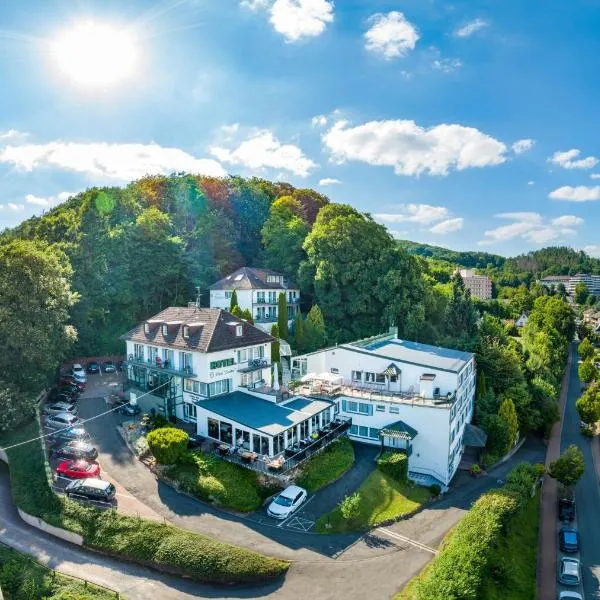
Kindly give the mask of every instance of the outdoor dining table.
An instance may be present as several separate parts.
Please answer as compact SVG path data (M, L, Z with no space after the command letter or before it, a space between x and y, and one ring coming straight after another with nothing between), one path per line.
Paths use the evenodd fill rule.
M246 461L247 462L253 462L257 457L256 453L250 451L244 450L238 452L238 454L242 460Z

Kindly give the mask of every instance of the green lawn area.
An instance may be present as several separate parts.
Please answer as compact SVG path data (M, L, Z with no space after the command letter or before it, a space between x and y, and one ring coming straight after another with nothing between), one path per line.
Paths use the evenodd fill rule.
M319 519L316 524L316 531L323 533L332 533L350 531L360 531L377 525L389 519L395 518L418 508L431 497L430 491L426 488L396 481L376 470L371 473L358 490L361 496L360 513L358 518L352 523L348 523L342 518L339 507ZM331 527L327 528L328 523Z
M510 521L507 530L507 534L492 552L480 596L480 600L530 600L536 597L536 580L540 501L540 495L539 490L536 495L516 517Z
M259 483L257 473L226 461L213 455L196 451L188 453L184 462L175 465L166 469L165 475L178 482L182 490L192 494L203 500L213 502L227 508L242 512L248 512L256 510L261 507L264 500L274 493L275 489L262 487Z
M337 479L347 471L354 462L354 450L350 441L346 436L333 443L320 454L310 459L303 468L301 473L296 482L300 486L305 488L310 492L314 492L324 487Z
M15 503L28 513L41 518L50 524L82 534L86 546L115 554L126 560L153 563L171 571L200 581L223 583L261 582L283 575L289 567L289 563L275 559L166 524L123 515L113 510L101 511L89 506L85 506L57 495L50 489L46 476L46 468L40 443L36 441L7 451L12 465L19 465L10 470L12 495ZM20 441L35 438L39 433L35 420L11 435L0 436L0 446L6 446Z
M82 581L58 574L32 561L27 557L4 546L0 546L0 582L5 600L36 600L40 599L49 600L114 600L116 594L90 584L86 584ZM122 600L125 596L119 596Z

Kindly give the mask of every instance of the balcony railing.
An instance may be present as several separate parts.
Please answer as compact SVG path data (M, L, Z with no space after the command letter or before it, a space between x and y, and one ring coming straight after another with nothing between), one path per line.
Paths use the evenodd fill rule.
M144 367L156 372L182 377L195 377L191 366L188 366L180 368L175 367L168 361L162 361L158 362L150 358L146 359L132 355L131 354L125 362L126 365Z
M246 362L240 363L238 367L238 372L243 373L247 373L261 369L265 368L269 368L271 365L270 361L266 359L262 359L251 359Z
M262 316L258 316L258 315L254 318L254 322L257 323L273 323L277 322L277 316L275 315L270 315L269 314Z
M214 452L215 454L228 461L259 472L273 476L282 475L299 466L313 456L320 453L334 441L347 434L353 419L346 417L338 417L319 431L319 438L312 440L302 441L293 447L289 447L274 457L260 456L255 453L249 452L239 448L216 442Z

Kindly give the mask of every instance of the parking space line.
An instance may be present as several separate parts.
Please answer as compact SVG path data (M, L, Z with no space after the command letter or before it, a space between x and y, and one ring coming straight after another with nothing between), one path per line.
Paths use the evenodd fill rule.
M293 513L288 517L276 526L281 528L288 521L293 517L296 517L308 504L315 497L313 494L299 509L299 510Z
M385 528L380 528L375 531L379 531L397 540L402 541L434 555L438 555L438 550L416 541L397 533L391 531Z

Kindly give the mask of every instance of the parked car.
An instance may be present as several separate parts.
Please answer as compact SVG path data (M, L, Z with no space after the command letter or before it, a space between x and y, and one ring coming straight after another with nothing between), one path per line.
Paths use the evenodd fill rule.
M141 413L141 409L137 404L133 405L127 400L123 398L115 400L113 407L119 407L116 412L118 412L123 415L130 416L134 416Z
M60 429L74 426L81 421L77 416L70 413L63 412L57 414L47 415L45 419L45 425L50 428L55 429Z
M60 447L51 450L51 456L64 459L84 459L91 462L96 460L98 456L97 449L90 444L89 442L80 440L73 440Z
M76 427L60 430L52 433L49 437L50 442L56 445L63 445L67 442L76 440L83 441L90 441L90 436L83 427Z
M74 461L69 460L60 462L56 469L57 474L62 477L75 479L96 478L100 478L100 466L96 463L87 461L82 459L78 459Z
M581 572L580 561L577 559L569 557L561 557L559 567L558 580L562 585L577 586L581 584Z
M112 483L95 478L89 479L79 479L71 482L65 487L65 492L68 497L78 499L85 499L94 501L111 502L115 499L116 493L115 487Z
M564 522L571 522L574 520L576 511L575 500L566 498L561 498L558 505L559 513L559 519Z
M63 383L59 384L53 389L56 390L56 393L69 395L74 398L78 398L80 394L80 390L78 386L72 383Z
M102 365L102 371L105 373L114 373L116 372L116 368L113 362L109 360L110 361L105 361Z
M44 405L43 412L48 415L53 414L67 413L75 415L77 414L77 409L75 405L71 403L67 402L54 402Z
M298 509L301 504L306 500L307 496L306 490L298 486L290 486L282 492L274 497L267 510L267 514L272 517L278 519L285 519Z
M583 596L577 592L571 591L561 591L563 592L559 592L558 599L561 600L584 600Z
M90 361L87 365L86 370L88 374L95 374L99 373L100 369L99 365L98 363L94 361Z
M70 373L66 373L61 375L59 379L59 385L65 384L70 385L74 385L80 393L84 391L86 387L86 383L78 380Z
M574 553L579 551L579 534L577 530L573 528L569 527L562 527L559 531L559 546L561 551L568 553Z
M56 389L52 389L47 397L47 403L53 403L62 402L67 403L71 405L75 405L77 401L77 397L69 394L65 392L65 393L61 392Z

